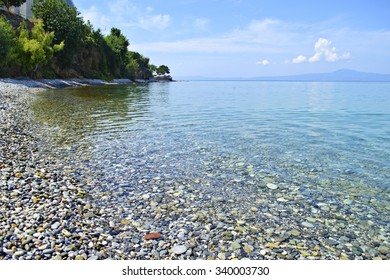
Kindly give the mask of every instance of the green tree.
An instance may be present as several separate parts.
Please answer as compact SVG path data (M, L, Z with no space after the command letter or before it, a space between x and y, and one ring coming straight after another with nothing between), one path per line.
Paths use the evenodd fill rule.
M6 70L5 66L9 60L10 53L11 49L14 44L15 33L12 27L7 21L0 17L0 64L1 68L0 72L2 72ZM3 74L5 73L0 73L1 74L5 75Z
M34 26L30 32L27 27L25 22L22 22L19 28L19 35L15 49L15 59L25 72L33 77L35 77L38 70L40 66L45 66L52 58L55 52L62 50L64 46L63 41L59 44L53 44L54 36L54 32L46 32L44 29L43 21L40 19L34 22Z
M12 6L18 7L27 1L25 0L2 0L1 2L0 0L0 5L5 5L7 8L8 9Z
M135 79L139 77L140 73L140 69L139 65L137 61L133 59L131 59L126 66L127 75L129 78L134 80Z
M149 70L152 74L153 76L156 72L157 74L157 71L158 67L152 64L149 64L148 68Z
M148 79L152 77L153 75L152 71L149 68L149 63L150 59L144 56L137 52L131 52L129 51L127 55L127 57L129 60L130 61L135 60L137 63L139 67L138 69L138 73L136 78L143 79Z
M157 70L157 74L160 75L170 74L170 70L168 66L164 65L162 65L158 67Z
M121 62L123 70L126 66L128 64L129 60L127 59L128 47L130 44L127 38L122 34L120 29L116 28L112 28L111 31L110 35L106 36L105 39L107 43L119 58Z
M56 56L62 66L69 66L72 64L74 57L83 45L83 41L86 36L88 29L76 8L70 6L63 0L35 0L32 9L35 17L42 19L46 30L55 34L54 39L54 43L59 44L64 41L65 42L65 46L62 52L58 53Z

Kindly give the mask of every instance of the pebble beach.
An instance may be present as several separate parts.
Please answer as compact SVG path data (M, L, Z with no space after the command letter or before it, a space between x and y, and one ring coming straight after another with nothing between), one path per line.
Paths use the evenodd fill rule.
M248 195L247 200L237 200L232 192L221 190L219 195L204 187L208 183L202 178L191 180L178 179L169 175L143 179L137 177L138 170L133 170L134 185L130 187L122 186L107 188L101 185L98 176L89 175L83 167L62 160L54 151L48 153L44 143L51 137L40 130L39 124L33 123L28 101L38 92L50 88L85 85L80 81L18 81L5 79L0 82L0 259L37 260L101 260L105 259L180 260L289 259L313 259L362 260L366 259L385 260L390 259L388 223L382 219L377 222L376 217L384 213L389 213L388 193L380 189L355 190L346 183L341 189L325 191L322 186L308 190L261 171L255 174L252 166L244 162L228 162L218 163L221 170L232 164L241 172L235 184L242 186L240 196ZM369 199L364 194L365 190L372 197L387 196L382 200ZM100 85L105 83L91 80L88 85ZM68 170L76 170L84 175L78 176ZM249 197L251 193L256 193L256 198ZM119 80L115 83L127 83Z

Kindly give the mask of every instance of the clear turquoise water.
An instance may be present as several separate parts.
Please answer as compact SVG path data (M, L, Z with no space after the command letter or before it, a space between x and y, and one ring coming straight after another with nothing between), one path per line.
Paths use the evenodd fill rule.
M35 119L48 138L46 145L47 153L64 161L64 169L71 169L77 176L93 178L101 190L111 190L119 188L136 189L150 189L175 182L201 190L211 199L220 197L232 201L246 212L252 205L259 205L265 209L274 209L294 213L297 202L308 213L314 213L323 218L330 217L327 211L336 211L350 218L349 227L363 232L372 231L368 237L389 235L390 188L390 83L271 82L219 81L204 82L186 82L77 88L50 91L39 94L33 104ZM258 193L259 187L264 188L267 182L273 182L284 189L278 195L296 201L281 205L271 199L273 194ZM269 204L259 204L259 197L269 200Z

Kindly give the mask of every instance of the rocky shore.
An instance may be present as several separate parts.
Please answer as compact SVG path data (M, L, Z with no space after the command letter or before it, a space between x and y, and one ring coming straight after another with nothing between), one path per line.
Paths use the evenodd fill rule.
M43 259L68 260L133 259L345 259L389 259L388 224L372 224L377 211L389 211L374 201L369 209L357 195L353 200L339 193L334 204L327 203L325 199L328 194L324 192L310 192L313 202L307 201L304 193L299 187L281 182L275 177L263 174L257 189L258 200L254 201L248 197L247 202L239 202L232 196L216 196L202 188L202 178L193 181L181 181L168 175L146 179L137 177L138 170L130 170L136 179L133 186L118 186L108 189L99 180L99 176L77 176L72 170L79 168L78 173L88 173L80 167L71 165L59 157L44 152L45 139L35 132L40 129L32 120L28 101L34 93L47 88L73 85L78 86L81 81L35 82L0 80L0 259L38 260ZM243 193L252 193L255 186L250 183L253 174L251 167L239 162L234 166L242 169L243 180L235 183L249 182L241 185ZM360 215L371 217L359 223Z

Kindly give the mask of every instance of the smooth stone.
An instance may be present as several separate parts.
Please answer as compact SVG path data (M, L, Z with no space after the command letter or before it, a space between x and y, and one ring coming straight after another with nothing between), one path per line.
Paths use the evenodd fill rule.
M26 253L26 251L22 250L18 251L16 251L14 255L15 257L19 257L25 255Z
M258 208L254 207L253 206L250 210L254 212L257 212L258 210Z
M307 222L302 222L302 225L309 228L313 228L315 226L311 223Z
M55 222L55 223L51 225L51 227L53 230L58 229L59 226L61 225L60 222Z
M85 260L84 256L80 255L77 255L75 258L75 260Z
M310 217L306 218L307 221L311 223L313 223L317 221L317 219Z
M278 188L278 186L272 183L268 183L267 186L268 188L274 190Z
M300 236L300 232L298 230L294 229L291 231L290 230L290 234L296 237Z
M343 200L343 203L347 205L348 205L352 204L352 200L348 199L344 199L346 200Z
M72 235L68 230L64 229L61 231L64 236L66 237L70 237Z
M177 245L172 248L172 252L177 255L178 255L182 254L186 252L188 248L184 245Z
M243 248L244 251L249 254L249 253L253 252L254 248L253 246L249 245L245 245Z
M221 253L220 253L216 256L221 260L226 260L226 258L225 254Z
M232 242L231 244L231 248L234 250L240 249L241 247L241 245L240 244L236 242Z
M45 254L51 254L55 251L52 249L45 249L45 251L44 249L42 253Z
M385 255L389 253L389 248L384 246L380 246L378 249L378 250L380 253Z
M185 238L185 233L184 232L180 232L177 236L178 238L182 240L183 239Z

